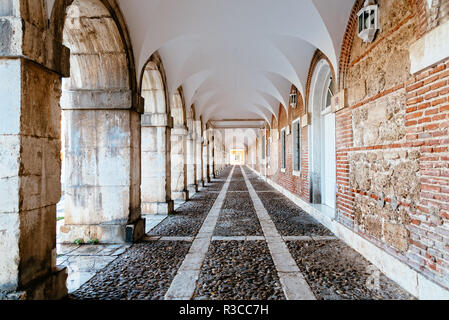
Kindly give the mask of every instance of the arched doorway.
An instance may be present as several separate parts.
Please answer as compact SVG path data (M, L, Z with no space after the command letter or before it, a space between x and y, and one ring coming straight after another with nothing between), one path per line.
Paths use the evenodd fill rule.
M333 209L336 207L336 162L335 139L335 113L332 112L331 99L334 93L334 81L331 69L327 61L323 58L316 65L312 79L311 85L309 105L312 111L311 142L309 145L311 146L311 197L312 202L316 204L321 204Z

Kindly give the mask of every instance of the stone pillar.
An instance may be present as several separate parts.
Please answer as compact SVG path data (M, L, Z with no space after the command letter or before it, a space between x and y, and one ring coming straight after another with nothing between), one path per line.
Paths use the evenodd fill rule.
M174 208L174 204L171 198L171 185L170 138L171 129L173 121L171 117L165 114L144 114L142 117L142 182L141 186L142 206L142 215L157 214L169 214L173 212Z
M209 175L211 179L214 179L215 177L215 150L214 145L215 145L213 132L211 131L208 132L209 144L209 152L209 163L208 161L209 169Z
M171 133L171 197L175 202L179 204L184 202L189 199L189 193L187 189L186 151L186 145L187 129L184 127L174 127Z
M45 18L39 22L41 1L31 2L29 10L23 10L23 1L10 1L0 6L0 167L0 299L59 299L67 295L66 281L67 275L66 269L56 267L56 205L61 195L60 174L61 170L60 147L60 114L59 100L61 92L61 76L69 73L69 52L62 44L55 42L46 29ZM34 13L34 17L25 16L28 11Z
M203 160L202 158L203 166L203 184L210 183L209 166L209 146L207 136L207 132L204 133L202 144L202 148Z
M196 140L193 134L188 134L186 138L186 143L187 151L186 149L187 167L187 188L190 197L195 194L198 190L198 186L196 182L196 167L195 162L196 144Z
M195 149L196 147L195 156L196 178L195 178L197 186L200 187L204 187L203 174L203 156L202 137L201 122L199 121L195 121L194 123L195 133L194 138L195 136Z
M97 240L101 243L118 243L131 242L144 235L145 222L140 217L140 125L141 119L140 112L143 108L143 101L133 96L132 91L90 90L68 90L63 92L61 103L63 125L67 131L64 143L65 148L64 152L65 170L63 178L65 193L65 223L60 230L60 242L71 243L78 238L87 241L91 239Z

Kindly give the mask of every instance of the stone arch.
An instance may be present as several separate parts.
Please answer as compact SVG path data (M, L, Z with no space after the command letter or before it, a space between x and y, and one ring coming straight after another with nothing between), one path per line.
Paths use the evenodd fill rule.
M141 189L142 209L142 215L163 214L170 214L173 210L173 202L171 199L171 134L172 120L170 112L170 103L165 72L162 61L158 52L155 52L147 62L142 73L140 81L140 88L141 94L144 99L144 112L141 123L142 125L141 133L142 149L141 153L142 161L141 171L142 177Z
M134 56L131 40L126 24L125 20L117 3L116 0L82 0L82 2L86 4L90 3L95 7L100 7L99 4L107 11L107 15L113 20L116 31L119 35L121 40L121 44L124 48L126 56L126 64L128 71L129 88L133 94L133 99L138 100L135 94L138 90ZM80 0L56 0L51 11L50 24L50 30L54 38L57 43L63 43L65 24L68 12L68 8L72 6L74 2ZM139 106L138 101L134 101L134 106L137 110Z
M127 46L124 36L127 30L117 23L119 12L114 1L88 0L61 1L56 2L53 10L54 32L70 50L70 78L62 79L62 95L61 100L62 118L63 173L65 220L59 236L61 242L72 242L76 239L88 240L93 239L105 243L115 243L135 240L132 232L130 236L126 230L126 225L139 223L139 228L143 230L140 215L140 173L133 169L140 166L140 117L138 104L135 93L135 76L131 67L130 50Z
M335 128L335 114L332 110L331 103L331 98L335 93L335 79L333 76L332 68L327 59L323 58L315 62L310 83L308 103L311 113L312 122L310 139L309 164L311 180L311 199L313 203L324 204L334 209L336 205L335 193L336 183Z
M304 102L305 111L306 113L311 111L309 108L310 93L310 89L312 82L312 78L317 65L322 59L326 60L328 64L330 67L333 79L337 79L336 74L332 65L330 61L327 56L323 54L320 50L316 50L316 51L313 57L310 65L309 70L306 87L306 96L303 102ZM334 92L336 93L339 88L338 85L337 81L334 81L333 86Z
M160 113L170 114L170 96L168 90L167 79L164 66L160 56L158 52L154 52L145 65L139 82L139 91L145 100L149 99L153 101L153 103L161 104L163 103L165 109ZM145 113L160 112L152 111L148 108L154 108L155 111L157 108L148 105L146 108ZM151 93L147 93L145 96L144 91L154 91ZM158 108L162 108L159 105ZM163 99L161 98L163 94Z
M349 67L351 55L352 45L354 38L355 33L357 29L358 21L357 14L363 6L365 0L356 0L351 11L349 20L348 21L343 40L340 54L339 67L339 76L338 89L342 91L345 87L345 76Z

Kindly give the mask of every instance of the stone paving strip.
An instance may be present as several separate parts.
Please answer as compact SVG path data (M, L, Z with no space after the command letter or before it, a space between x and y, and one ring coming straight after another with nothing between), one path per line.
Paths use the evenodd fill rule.
M214 230L219 217L220 211L223 205L235 168L233 167L224 185L213 206L202 225L190 248L189 252L186 256L174 279L165 295L165 300L190 300L193 296L202 266L211 242Z
M165 236L146 236L141 240L144 241L178 241L193 242L194 238L195 237L189 237L178 236L180 237L175 236L171 237Z
M264 236L213 236L211 241L264 241L266 240ZM283 241L320 241L337 240L337 237L327 236L283 236ZM157 236L145 236L141 241L176 241L193 242L195 237L181 237L183 236L178 237L174 236L175 237Z
M265 237L275 265L285 296L289 300L314 300L316 299L313 293L290 253L289 249L277 230L262 202L255 191L244 170L240 167L242 173L249 192L251 197Z

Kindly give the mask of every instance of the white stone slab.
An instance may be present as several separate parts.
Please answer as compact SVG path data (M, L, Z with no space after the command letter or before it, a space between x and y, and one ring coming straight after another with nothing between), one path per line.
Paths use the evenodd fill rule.
M308 236L285 236L282 238L286 241L312 241L312 237Z
M411 73L414 74L443 60L449 57L449 21L448 21L426 34L416 42L410 46Z
M224 203L225 197L231 181L234 170L233 167L221 191L203 224L197 236L194 240L190 249L169 288L165 296L165 300L188 300L192 299L196 286L198 278L212 238L212 234L216 225L220 211Z
M263 231L275 266L285 295L288 300L317 300L304 278L289 251L285 242L278 232L277 229L269 216L262 202L255 191L244 170L241 169L250 195L252 200Z

